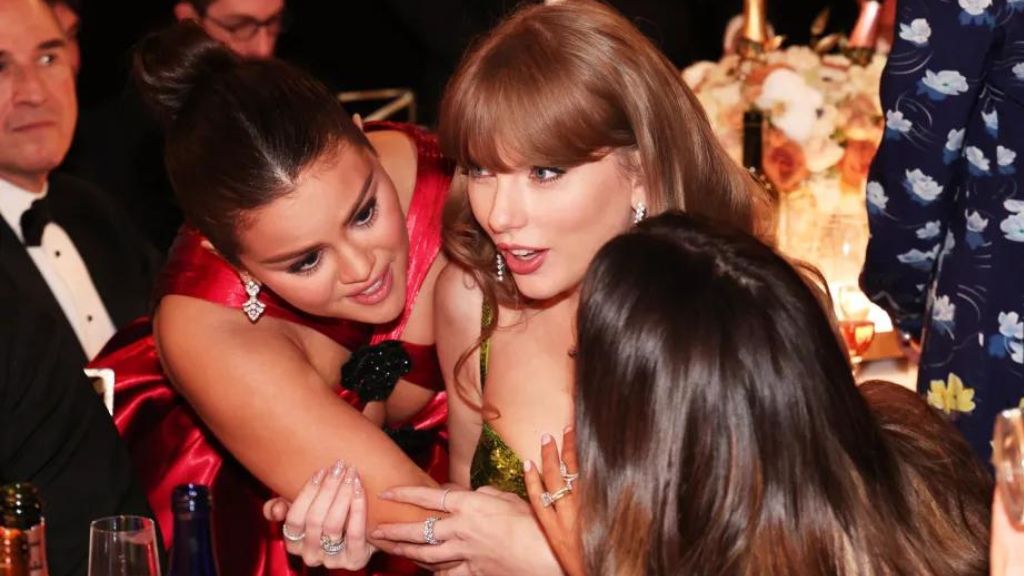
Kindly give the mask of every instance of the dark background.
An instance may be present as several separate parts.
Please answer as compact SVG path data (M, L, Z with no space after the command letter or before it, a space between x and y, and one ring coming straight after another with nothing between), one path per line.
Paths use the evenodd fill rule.
M472 39L491 27L506 13L522 2L510 0L287 0L292 24L279 40L278 55L310 70L335 91L387 87L410 87L417 92L421 123L433 124L438 97L459 58ZM83 66L79 81L82 109L89 109L115 97L126 85L130 48L146 33L171 22L174 0L83 0L81 34ZM714 59L720 56L721 36L728 19L742 10L742 0L610 0L651 38L680 67L699 59ZM791 43L806 43L811 21L824 6L832 5L832 30L848 30L856 18L857 0L769 0L769 17L779 33L785 34Z

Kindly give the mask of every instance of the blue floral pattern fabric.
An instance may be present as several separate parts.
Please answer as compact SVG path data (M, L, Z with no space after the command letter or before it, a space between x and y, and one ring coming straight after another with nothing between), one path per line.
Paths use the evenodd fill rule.
M881 83L881 100L887 122L884 137L869 174L867 201L871 235L860 283L869 297L888 311L899 329L923 341L918 387L932 405L949 415L982 458L988 461L994 416L1002 409L1020 406L1024 392L1024 163L1024 0L898 0L895 41Z

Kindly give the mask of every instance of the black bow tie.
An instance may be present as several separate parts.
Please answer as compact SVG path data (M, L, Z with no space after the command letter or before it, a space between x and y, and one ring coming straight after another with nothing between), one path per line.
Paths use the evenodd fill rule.
M48 202L46 196L33 202L29 210L25 211L21 217L20 222L24 243L28 247L39 246L41 242L44 229L52 220Z

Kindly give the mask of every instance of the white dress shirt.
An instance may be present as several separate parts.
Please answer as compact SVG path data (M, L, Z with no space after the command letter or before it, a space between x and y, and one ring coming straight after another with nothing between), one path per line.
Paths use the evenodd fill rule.
M115 332L114 325L98 293L87 268L74 244L63 228L54 222L49 222L43 230L40 246L26 247L27 252L51 291L73 329L87 357L93 359ZM21 242L25 242L20 223L23 214L35 200L45 197L48 191L48 186L40 193L32 193L0 178L0 214Z

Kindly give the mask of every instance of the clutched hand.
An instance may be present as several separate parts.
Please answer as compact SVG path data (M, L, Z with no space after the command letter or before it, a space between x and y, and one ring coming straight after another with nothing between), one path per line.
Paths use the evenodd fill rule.
M347 467L339 461L329 468L320 470L307 482L293 502L280 498L271 499L264 504L264 516L272 522L282 522L282 532L288 553L301 557L307 566L359 570L366 565L376 549L366 541L366 496L356 467Z
M398 487L381 493L381 498L415 505L439 513L424 523L381 524L371 535L372 539L390 541L385 549L390 553L407 557L424 565L447 568L446 574L454 576L468 574L563 574L527 503L517 496L487 486L474 491L451 488Z
M561 457L551 435L543 436L541 450L542 458L540 471L531 461L524 462L525 480L531 506L544 531L546 537L566 574L570 576L584 576L582 549L578 521L579 514L578 499L574 493L579 478L574 429L568 427L563 434Z

